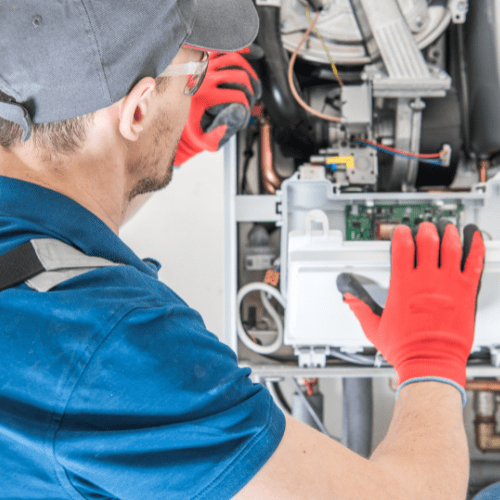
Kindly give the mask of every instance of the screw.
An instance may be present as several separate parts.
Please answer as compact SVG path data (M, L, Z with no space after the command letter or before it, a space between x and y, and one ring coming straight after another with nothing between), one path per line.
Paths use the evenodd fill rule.
M456 9L461 12L464 12L462 11L466 10L467 6L465 1L459 1L456 6Z
M434 59L436 60L437 59L441 56L441 51L439 49L435 48L431 51L431 52L430 56Z
M38 15L33 16L32 22L35 28L38 28L42 21L42 16Z

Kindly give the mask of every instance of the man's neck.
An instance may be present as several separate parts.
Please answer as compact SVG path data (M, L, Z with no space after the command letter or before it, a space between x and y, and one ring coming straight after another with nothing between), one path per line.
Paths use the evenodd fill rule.
M0 149L0 175L33 183L58 192L72 199L87 209L99 218L117 234L125 216L128 204L126 197L128 190L124 177L125 168L120 162L120 156L116 151L114 155L108 154L94 155L82 154L50 162L34 154L27 148L22 148L22 155L19 150L14 153Z

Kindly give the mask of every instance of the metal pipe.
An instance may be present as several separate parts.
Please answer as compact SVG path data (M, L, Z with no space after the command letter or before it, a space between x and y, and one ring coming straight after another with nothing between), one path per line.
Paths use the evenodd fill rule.
M477 391L475 394L474 406L476 414L476 418L474 422L476 433L476 444L477 448L484 452L500 451L500 434L495 433L497 424L495 416L496 410L496 392L488 391Z
M474 423L476 431L476 444L477 448L484 452L496 452L500 451L500 435L496 433L496 429L497 423L495 417L482 417L478 416L475 420Z
M342 435L341 443L356 453L366 458L370 457L372 442L373 408L372 378L343 378L343 412Z
M260 131L260 139L261 173L263 186L267 193L273 194L280 188L283 181L283 178L277 174L274 168L274 158L272 142L271 125L268 118L261 120Z

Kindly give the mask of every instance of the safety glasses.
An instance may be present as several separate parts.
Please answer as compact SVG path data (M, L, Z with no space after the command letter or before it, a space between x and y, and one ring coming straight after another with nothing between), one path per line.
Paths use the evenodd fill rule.
M160 77L169 76L174 76L189 75L189 77L184 92L187 95L194 95L200 87L203 81L207 71L209 62L208 53L204 50L202 60L198 62L192 62L181 64L170 65L166 70L159 75Z

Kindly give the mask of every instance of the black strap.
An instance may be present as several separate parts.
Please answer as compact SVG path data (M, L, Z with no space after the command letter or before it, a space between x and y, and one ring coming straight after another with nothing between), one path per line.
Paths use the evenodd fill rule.
M32 242L28 242L1 256L0 257L0 291L17 285L41 273L46 271L39 259L31 243Z
M0 101L0 117L9 121L13 122L17 124L23 129L24 133L21 141L26 142L30 138L32 134L33 126L29 113L26 108L19 104L15 102L8 102Z

